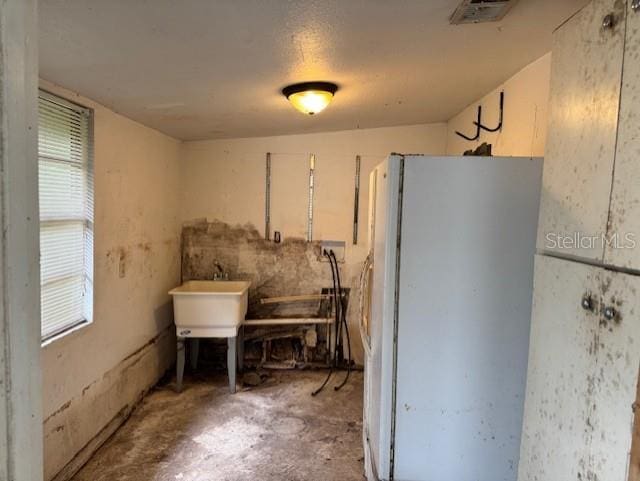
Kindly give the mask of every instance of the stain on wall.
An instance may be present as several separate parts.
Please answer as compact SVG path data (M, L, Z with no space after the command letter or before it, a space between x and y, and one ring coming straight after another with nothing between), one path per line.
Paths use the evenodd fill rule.
M183 226L182 237L182 273L183 281L213 279L215 273L227 272L232 280L250 280L248 318L291 317L303 317L315 314L307 303L273 304L261 305L260 298L308 294L319 294L322 288L332 287L332 280L329 262L322 262L321 242L308 242L304 239L288 238L279 243L264 239L260 232L252 224L232 225L219 221L198 220Z
M251 224L232 225L216 220L210 222L203 219L184 224L182 234L182 281L213 279L215 274L228 273L231 280L246 280L251 282L247 319L330 317L327 304L319 301L266 304L260 302L262 298L310 294L320 294L333 286L330 264L323 258L321 242L310 242L297 238L288 238L279 243L264 239L260 232ZM269 352L277 359L295 359L301 363L326 361L326 331L325 327L273 326L266 328L245 328L246 360L267 360L262 352L265 348L260 342L266 340ZM353 292L353 282L346 278L341 287ZM314 342L307 342L311 336ZM309 352L305 347L313 348Z
M94 314L92 323L51 342L42 348L44 437L44 479L62 481L71 477L74 471L116 428L144 392L151 387L175 360L175 342L171 301L168 291L180 282L180 222L178 218L180 193L180 155L181 143L121 116L96 103L43 81L42 88L94 109L95 128L94 162L95 201L94 276Z

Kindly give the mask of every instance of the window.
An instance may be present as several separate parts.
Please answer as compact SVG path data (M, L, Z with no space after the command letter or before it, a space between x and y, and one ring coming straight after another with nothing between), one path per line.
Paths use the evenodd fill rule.
M91 110L42 91L39 95L38 150L39 168L41 294L41 333L44 342L74 327L92 321L93 298L93 115Z

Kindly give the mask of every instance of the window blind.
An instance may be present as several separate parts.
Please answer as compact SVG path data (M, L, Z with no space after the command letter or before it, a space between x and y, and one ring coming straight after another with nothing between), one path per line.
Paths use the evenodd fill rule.
M92 322L93 290L93 118L91 110L64 100L41 90L39 97L38 147L39 173L41 294L41 331L43 340L53 337L81 323Z

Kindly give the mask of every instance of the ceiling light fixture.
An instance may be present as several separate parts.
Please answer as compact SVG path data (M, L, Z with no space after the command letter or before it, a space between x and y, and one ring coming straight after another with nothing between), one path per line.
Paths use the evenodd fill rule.
M331 101L338 88L336 84L328 82L304 82L291 85L283 88L282 93L297 110L305 114L313 115L324 110Z

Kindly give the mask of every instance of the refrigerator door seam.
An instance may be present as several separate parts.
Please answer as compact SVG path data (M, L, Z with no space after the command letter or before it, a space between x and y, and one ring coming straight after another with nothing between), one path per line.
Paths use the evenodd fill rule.
M391 412L390 460L389 481L394 481L395 459L395 440L397 400L397 373L398 369L397 362L398 340L399 307L400 285L401 251L402 221L403 193L404 181L405 156L400 157L397 209L396 253L394 292L393 340L392 355L393 364L392 373L392 389Z

